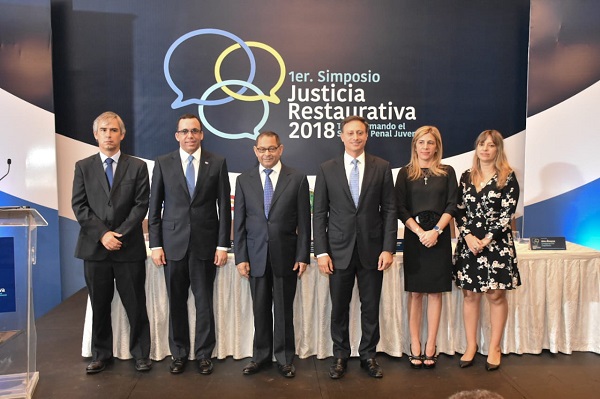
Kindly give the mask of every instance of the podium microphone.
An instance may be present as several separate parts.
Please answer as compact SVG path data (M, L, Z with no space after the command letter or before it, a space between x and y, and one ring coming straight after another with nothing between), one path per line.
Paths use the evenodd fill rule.
M10 172L11 159L9 159L11 158L7 159L7 163L8 167L6 174L1 177L0 176L0 181L4 179Z

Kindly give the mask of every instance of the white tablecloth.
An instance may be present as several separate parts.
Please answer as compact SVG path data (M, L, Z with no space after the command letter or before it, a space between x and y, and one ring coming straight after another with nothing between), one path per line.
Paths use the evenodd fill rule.
M502 343L502 353L540 353L543 349L569 354L573 351L600 352L600 252L568 242L566 251L530 251L524 243L517 246L520 271L523 285L516 290L508 291L509 315ZM240 276L230 255L227 265L217 270L214 299L217 344L212 356L222 359L229 356L238 359L252 356L253 328L252 302L248 280ZM329 330L331 304L327 277L320 273L314 260L299 281L294 306L294 318L297 354L301 359L314 355L320 359L332 356L332 343ZM409 338L406 307L408 295L403 291L402 253L396 255L394 264L384 275L380 314L381 338L376 350L398 357L409 351ZM152 341L150 357L156 361L170 355L168 344L168 301L164 279L164 269L155 267L148 257L146 289ZM462 353L466 346L462 318L462 293L454 287L452 292L443 294L443 305L437 345L439 351L447 354ZM114 356L123 359L131 358L128 347L129 337L129 324L119 297L115 292L112 315L114 339ZM356 285L351 305L350 336L353 356L357 356L360 337L360 305ZM479 344L481 353L486 354L489 346L489 309L485 300L482 305ZM88 299L82 346L82 356L91 357L91 307ZM189 299L190 325L194 325L194 303ZM426 336L424 327L423 343Z

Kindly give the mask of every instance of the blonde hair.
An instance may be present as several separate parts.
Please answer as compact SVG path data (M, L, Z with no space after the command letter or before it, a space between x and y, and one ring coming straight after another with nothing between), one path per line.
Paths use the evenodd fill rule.
M496 130L485 130L479 135L475 141L475 151L473 159L473 164L471 168L471 183L475 185L481 181L483 177L480 160L477 155L477 147L489 137L496 146L496 156L494 160L494 168L497 175L497 187L501 189L506 185L508 176L513 170L509 164L504 149L502 134Z
M442 167L441 162L443 150L441 135L438 129L433 126L422 126L416 130L412 140L411 151L411 160L407 166L408 180L417 180L423 177L423 173L419 164L416 148L417 141L423 136L427 134L431 134L434 137L436 145L436 149L429 171L431 175L438 176L447 175L447 171Z

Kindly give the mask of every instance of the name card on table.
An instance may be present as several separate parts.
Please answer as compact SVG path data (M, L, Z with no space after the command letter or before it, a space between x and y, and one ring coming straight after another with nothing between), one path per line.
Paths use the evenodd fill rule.
M530 237L530 250L566 250L566 244L565 237Z

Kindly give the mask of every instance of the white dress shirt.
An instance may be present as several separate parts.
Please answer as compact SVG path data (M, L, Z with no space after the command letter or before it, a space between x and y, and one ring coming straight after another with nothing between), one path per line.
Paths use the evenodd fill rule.
M365 166L365 155L364 150L356 159L358 160L359 178L359 196L360 196L364 174ZM355 158L345 152L344 155L344 164L348 185L350 182L350 175L353 168L352 162Z
M279 160L278 163L271 168L272 171L270 175L270 178L274 192L275 190L282 166L281 162ZM259 165L259 174L261 179L263 190L265 185L266 175L263 170L267 169L260 164Z
M115 176L117 165L120 158L121 153L120 149L117 153L110 157L113 159L112 167L113 171L113 176ZM107 166L106 159L109 158L108 156L101 152L99 152L103 165L105 172Z

